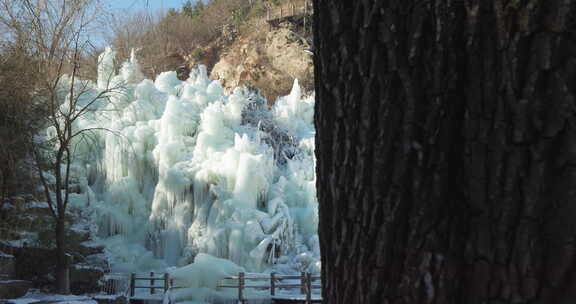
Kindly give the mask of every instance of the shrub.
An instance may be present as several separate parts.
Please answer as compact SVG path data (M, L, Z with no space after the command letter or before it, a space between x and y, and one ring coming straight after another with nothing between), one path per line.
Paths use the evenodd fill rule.
M193 50L190 55L191 55L192 59L196 60L194 61L199 61L203 58L205 54L203 50L201 48L197 48Z

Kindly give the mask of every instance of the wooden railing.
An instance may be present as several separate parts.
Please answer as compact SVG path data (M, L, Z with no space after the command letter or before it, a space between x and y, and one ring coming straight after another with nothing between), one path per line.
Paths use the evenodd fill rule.
M309 0L304 0L302 1L297 1L301 4L295 4L294 2L290 2L288 5L284 5L277 8L267 8L267 19L268 21L281 18L300 15L307 15L312 13L312 6Z
M126 295L129 293L130 281L130 274L126 273L106 273L103 278L103 283L100 290L103 294L110 295L120 295L118 294Z
M235 280L238 284L218 284L217 288L231 288L238 289L238 302L242 303L246 303L245 291L247 288L262 289L270 289L270 293L271 297L275 297L280 289L299 289L299 294L305 296L303 301L308 304L312 303L312 289L321 289L320 276L310 274L302 271L300 275L278 275L271 272L269 276L257 275L247 275L243 272L239 272L238 276L227 277L222 280ZM171 289L187 288L183 286L175 287L167 272L159 276L153 272L150 272L149 276L139 276L133 272L130 276L130 281L129 294L132 299L135 295L135 289L150 289L150 295L154 295L157 289L161 289L165 293ZM251 284L250 281L266 281L268 284ZM148 285L139 285L136 283L141 281L148 282ZM298 280L298 283L290 282L284 283L285 280ZM156 286L156 281L163 281L162 286Z
M237 277L228 277L223 280L236 280L237 284L228 285L219 283L218 288L233 288L238 289L238 302L243 303L246 301L245 294L245 288L270 289L270 295L273 297L277 295L276 291L279 289L292 289L296 288L300 289L300 294L305 296L304 302L308 304L312 302L312 289L321 289L321 284L314 284L314 281L320 281L320 276L314 276L309 273L302 272L300 275L279 275L272 273L268 276L247 276L244 272L240 272ZM267 285L252 285L248 283L250 281L266 281L270 283ZM299 280L299 284L289 283L282 283L283 280Z
M135 289L149 289L151 295L155 294L157 289L161 289L164 293L168 291L170 287L170 281L169 274L165 273L161 276L158 277L154 272L150 272L150 276L146 277L138 277L134 272L130 276L130 286L129 290L130 294L130 298L135 296ZM139 281L148 281L150 285L137 285L136 282ZM163 286L159 287L154 284L158 281L163 281Z

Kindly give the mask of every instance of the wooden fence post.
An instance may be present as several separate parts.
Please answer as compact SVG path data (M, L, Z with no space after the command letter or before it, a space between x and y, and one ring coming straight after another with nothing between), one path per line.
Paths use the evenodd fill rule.
M311 304L311 300L312 284L311 274L308 272L306 275L306 285L307 289L306 298L306 304Z
M135 293L135 274L133 273L131 273L130 278L130 297L134 297Z
M150 272L151 279L150 280L151 289L150 290L150 294L154 294L155 292L155 287L154 289L155 283L154 276L154 272Z
M300 281L300 292L301 294L305 294L305 287L306 287L305 283L306 277L305 272L301 272Z
M238 281L239 285L238 292L238 299L239 303L243 304L244 303L243 298L243 293L245 276L244 272L240 272L239 275Z
M169 289L169 275L168 273L164 273L164 292L166 293Z
M271 292L271 296L274 296L275 294L275 274L273 271L270 275L270 280Z

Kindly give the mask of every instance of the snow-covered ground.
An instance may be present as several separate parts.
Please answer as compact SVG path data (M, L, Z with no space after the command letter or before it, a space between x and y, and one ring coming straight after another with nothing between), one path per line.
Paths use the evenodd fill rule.
M98 304L92 297L86 296L65 295L61 295L44 293L38 290L31 290L23 297L18 299L2 300L8 304L23 304L44 303L79 304Z

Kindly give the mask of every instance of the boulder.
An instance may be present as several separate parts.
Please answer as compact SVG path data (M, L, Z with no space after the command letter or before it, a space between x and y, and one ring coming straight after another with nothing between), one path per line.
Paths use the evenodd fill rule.
M294 31L293 26L286 25L271 31L257 31L239 36L228 45L223 46L219 52L220 56L211 70L211 79L219 79L228 93L235 87L246 85L252 85L261 89L264 97L272 104L277 97L285 95L289 93L295 78L299 79L303 89L308 90L313 82L313 59L308 51L311 47L306 39Z
M21 239L22 237L22 236L21 232L16 230L10 229L6 229L2 231L2 239L6 241L17 241Z
M84 264L79 264L75 265L72 265L70 271L70 285L72 293L77 294L92 293L100 291L100 279L104 276L104 272L101 268L88 265Z
M53 217L48 215L44 215L42 216L27 214L24 211L23 214L13 214L12 217L13 224L21 230L31 231L42 230L42 231L46 230L53 221ZM41 227L43 229L37 229Z
M32 286L32 284L30 281L16 280L6 280L4 281L0 281L0 298L8 299L12 299L21 297L25 295Z
M104 252L104 246L103 246L92 241L85 241L81 243L75 248L75 251L83 256L87 256L91 255L100 254Z
M0 277L7 278L7 279L12 278L14 277L15 271L15 260L14 256L6 254L0 252Z
M35 287L43 286L45 284L49 284L52 282L45 281L46 275L53 273L56 262L56 252L50 249L31 247L27 247L25 248L17 248L19 249L13 252L16 259L15 267L16 265L16 277L27 280L30 280L34 282Z
M186 81L189 77L191 71L190 70L187 66L181 66L176 69L177 77L178 79L182 81Z
M49 206L47 202L29 202L22 206L24 212L25 211L27 215L45 216L52 216L52 214Z

